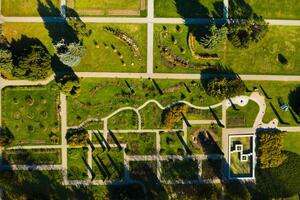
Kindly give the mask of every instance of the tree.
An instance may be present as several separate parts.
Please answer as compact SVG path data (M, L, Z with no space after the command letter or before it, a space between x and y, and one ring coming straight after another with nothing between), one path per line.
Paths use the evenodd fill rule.
M212 96L222 99L224 98L228 98L236 96L243 94L246 90L246 88L244 84L241 79L237 78L234 79L220 78L215 77L215 78L209 80L206 90L209 95Z
M285 160L288 157L282 153L283 143L283 139L282 134L280 131L276 130L267 130L269 131L264 131L259 133L258 136L258 160L259 166L261 169L268 168L272 168L280 166Z
M61 90L64 94L68 96L73 95L78 95L80 91L80 83L78 78L73 75L70 75L66 74L58 80L58 84Z
M55 45L57 55L62 63L70 67L78 66L81 61L81 59L85 54L86 48L79 42L80 43L75 42L67 44L66 44L64 40L62 40Z
M186 105L187 104L179 103L165 109L162 114L162 122L167 129L171 129L174 127L175 123L179 122L183 117L186 113L188 109L188 106Z
M87 142L89 138L88 131L86 129L80 128L82 129L69 129L66 136L67 142L70 145L85 145Z
M1 36L0 37L0 74L1 74L6 77L10 76L12 72L13 66L13 60L11 50L10 50L8 42L5 37Z
M8 128L0 128L0 146L7 146L11 144L14 138L12 134L10 132Z
M266 34L268 30L268 25L264 20L262 17L253 16L248 19L238 21L228 25L228 38L235 47L240 48L247 48L249 47L251 43L256 43L260 41Z
M209 33L201 38L200 41L201 44L206 48L213 49L215 48L227 38L227 34L228 30L226 26L223 26L219 28L214 24L212 24L209 28Z
M17 66L14 66L13 71L13 75L20 78L24 78L32 80L44 79L45 78L50 74L51 68L51 56L45 47L44 47L40 45L32 45L19 57L17 59Z

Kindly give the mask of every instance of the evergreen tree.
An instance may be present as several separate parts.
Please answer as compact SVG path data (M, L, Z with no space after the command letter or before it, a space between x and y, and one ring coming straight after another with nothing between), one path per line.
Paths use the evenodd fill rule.
M202 45L206 48L213 49L217 47L220 43L224 42L227 37L227 34L228 30L226 26L223 26L219 28L214 24L212 24L209 28L209 33L206 35L202 37L200 41Z

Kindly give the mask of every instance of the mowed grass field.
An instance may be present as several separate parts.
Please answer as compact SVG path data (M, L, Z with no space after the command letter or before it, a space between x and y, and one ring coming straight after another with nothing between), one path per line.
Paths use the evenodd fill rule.
M49 87L8 87L3 89L2 94L2 125L7 128L14 137L13 145L20 144L29 144L33 145L38 144L51 144L50 133L56 134L59 139L60 137L60 120L58 112L58 108L59 98L58 91Z
M139 9L140 7L140 1L142 0L129 0L131 1L125 0L120 0L116 1L108 0L100 0L102 1L96 0L67 0L67 5L70 5L71 2L74 1L75 9L99 9L103 10L112 9Z
M83 37L83 45L87 48L86 53L79 65L72 69L76 71L90 71L94 72L100 71L105 72L146 72L146 61L147 49L146 38L147 26L143 24L95 24L91 23L87 25L87 29L90 29L92 33L90 37ZM48 32L43 23L5 23L3 26L3 34L8 38L9 42L20 39L22 35L32 38L37 38L45 45L50 53L54 55L54 48L52 43L52 39L49 35ZM129 46L103 29L106 26L117 28L127 33L135 40L139 47L141 54L141 60L134 56ZM63 26L59 23L53 23L53 35L63 32ZM68 33L65 34L67 38ZM122 62L123 59L124 65Z
M189 80L185 81L181 80L161 80L141 79L108 79L86 78L81 80L81 91L78 97L68 97L68 126L75 126L89 118L98 117L104 118L116 110L120 108L129 106L138 108L148 100L154 99L160 102L164 107L176 101L185 100L199 106L207 106L219 103L219 100L213 97L208 96L202 86L201 82L198 80ZM151 111L146 113L144 109L143 112L143 120L153 120L153 114ZM153 125L156 127L152 127L152 123L146 121L142 124L147 124L147 128L155 128L160 127L158 120ZM157 115L161 117L161 111L157 111ZM130 86L134 91L134 94L129 88ZM113 124L119 124L116 120ZM186 89L189 88L190 92Z
M223 15L223 1L219 0L156 0L154 1L155 9L155 17L174 17L193 18L191 17L206 18L210 17L221 18Z
M285 134L284 133L283 139L284 143L284 147L283 150L290 151L296 153L300 155L300 147L299 149L300 143L300 133L298 132L289 132Z
M244 0L244 1L253 11L255 13L264 17L264 18L271 19L300 19L300 14L299 9L300 11L300 5L299 0ZM234 1L238 3L235 5L241 5L238 7L243 8L242 0L236 0ZM232 7L229 7L229 15L234 15L231 13L235 11L231 10Z
M48 2L52 2L51 6L53 6L52 13L45 14L47 13L43 12L39 13L38 8L39 10L39 5L38 0L2 0L1 3L1 11L2 15L7 16L48 16L50 17L55 16L59 16L60 14L60 0L51 0ZM46 4L47 0L40 0L41 3L45 5L49 5L50 4Z
M195 43L195 51L198 53L206 53L217 54L220 58L219 62L226 66L230 66L234 72L241 74L300 74L300 69L298 66L300 63L300 27L296 27L270 26L267 35L259 43L251 45L248 49L242 49L236 48L228 41L227 41L214 50L208 50L203 48L197 40ZM169 25L157 24L155 27L155 38L154 49L155 72L188 73L200 73L200 71L196 69L192 69L181 67L172 67L161 58L159 46L160 42L160 35L164 25L167 29L168 33L166 37L163 37L163 43L176 55L188 61L195 66L202 64L209 63L214 66L216 62L215 60L201 59L197 59L193 57L187 42L188 34L189 30L193 30L197 27L192 26L188 27L184 25ZM288 63L286 64L281 64L278 58L280 53L287 59ZM176 43L172 42L172 37L176 39Z

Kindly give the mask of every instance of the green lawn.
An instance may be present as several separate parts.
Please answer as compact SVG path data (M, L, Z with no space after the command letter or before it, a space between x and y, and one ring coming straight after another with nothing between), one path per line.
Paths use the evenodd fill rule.
M82 59L80 65L73 68L75 71L110 72L146 72L146 57L147 35L146 37L147 27L145 24L96 24L90 23L86 25L88 30L91 30L91 37L82 37L84 46L87 47L86 54ZM48 32L43 23L5 23L3 26L3 33L11 43L12 39L18 40L23 35L30 37L39 39L47 48L52 55L54 53L54 49L51 38L49 36ZM139 47L141 54L141 60L133 55L131 48L126 44L108 32L102 29L106 26L117 28L129 34L136 42ZM61 23L52 23L53 35L64 32L63 33L67 36L71 33L65 32L64 27Z
M156 0L154 1L155 5L155 17L173 17L194 18L206 18L210 17L221 18L223 17L223 1L217 0Z
M123 177L124 168L124 164L123 151L119 151L117 148L113 148L108 151L104 151L100 148L96 148L93 152L93 157L92 166L93 172L95 175L95 179L98 180L98 179L105 180L121 180Z
M2 94L2 125L7 128L10 133L14 136L14 145L19 144L31 145L44 144L58 144L60 141L60 120L58 108L59 100L59 94L57 90L49 85L48 86L28 87L8 87L3 89ZM50 134L57 136L52 136L52 142L51 139Z
M242 4L238 2L244 2L241 0L236 0L232 1L237 3L235 4L231 4L231 6L229 6L229 13L230 17L234 17L235 11L234 12L235 5L240 7L241 11L246 9L248 12L247 6L251 6L250 7L253 11L255 13L262 16L267 19L300 19L300 15L299 8L300 10L300 5L298 0L247 0L243 1L247 4ZM237 16L243 17L247 16L242 12Z
M199 81L165 80L155 80L155 82L163 93L161 95L152 80L146 79L104 79L88 78L81 80L81 92L78 97L68 97L68 126L74 126L89 118L98 117L102 118L107 116L116 110L125 106L132 106L137 108L143 104L148 100L155 99L160 102L163 106L167 106L175 101L182 100L188 101L196 105L203 106L219 103L219 100L208 96ZM130 92L129 88L125 81L134 89L134 93ZM185 83L191 92L189 93L183 83ZM150 128L151 123L146 126ZM142 123L150 123L146 121ZM157 120L155 124L159 124Z
M37 0L2 0L1 3L1 11L2 15L7 16L46 16L44 17L60 16L60 0L50 0L49 2L53 3L51 4L46 4L47 0L40 0L42 4L40 7L41 12L39 13L38 9L39 9L39 5ZM43 4L45 6L49 8L51 7L52 8L52 12L51 13L47 13L43 11Z
M152 103L151 103L147 105L147 106L140 110L141 117L142 121L142 128L145 129L158 129L163 127L162 120L162 114L163 110L159 108L156 104Z
M216 120L216 116L220 121L222 117L222 106L218 106L220 107L214 108L212 110L206 109L208 110L201 110L193 108L190 107L187 112L186 117L190 120Z
M99 9L103 10L112 9L139 9L140 7L140 0L129 0L131 1L125 0L114 1L108 0L100 0L102 1L96 0L75 0L75 3L74 2L75 7L73 8L78 9ZM71 1L74 1L74 0L67 0L67 4L70 4Z
M267 107L263 120L264 123L268 123L272 120L277 118L278 120L279 118L279 126L299 126L300 116L295 113L292 108L288 111L285 111L280 108L280 104L279 102L280 98L284 103L290 104L289 98L292 99L289 94L298 87L300 86L299 83L295 82L290 82L268 81L247 81L246 84L248 88L252 90L254 88L252 87L257 87L259 91L261 94L266 96L266 99L265 97Z
M300 27L296 27L270 26L267 35L258 43L251 46L247 49L240 49L235 47L228 41L214 50L205 50L195 39L195 45L194 49L196 53L206 54L204 53L217 54L220 60L218 61L210 59L198 59L192 55L187 43L188 29L185 25L162 25L157 24L155 27L154 57L155 65L155 72L188 73L200 73L201 65L206 65L208 64L214 66L219 62L226 66L230 66L234 72L241 74L292 74L290 75L300 74L300 68L296 66L300 65ZM163 29L163 26L165 26L168 32L162 39L163 43L176 55L190 63L195 68L179 66L174 67L161 58L159 46L160 34ZM278 57L280 53L282 55L287 59L288 63L286 64L280 64ZM203 28L204 27L198 27L198 29ZM193 30L195 27L191 27Z
M199 174L198 161L190 159L183 159L185 160L166 161L162 161L161 164L161 179L164 180L197 180L199 176Z
M226 113L227 117L226 116L227 125L225 125L229 128L236 127L253 127L256 117L259 111L259 107L257 103L253 101L250 100L246 106L244 107L239 106L235 105L235 109L232 105L230 108L228 108Z
M115 132L114 135L120 144L127 144L126 154L130 155L151 155L156 154L156 133L119 133ZM110 134L108 134L108 142L111 144L115 144L115 142Z
M179 133L173 132L161 132L160 135L160 154L163 155L183 155L184 153L184 146L179 137L181 137L183 140L183 132L177 132Z
M61 164L61 149L45 149L47 150L42 149L28 150L21 149L17 150L5 150L2 155L3 163L6 164L15 164L19 165L28 164Z
M84 147L85 148L69 148L67 153L68 155L68 162L67 160L68 166L68 178L72 180L86 180L88 179L88 175L87 158L88 148Z
M283 138L284 142L284 145L283 150L290 151L296 153L300 155L300 134L295 132L290 132L286 134L285 133Z

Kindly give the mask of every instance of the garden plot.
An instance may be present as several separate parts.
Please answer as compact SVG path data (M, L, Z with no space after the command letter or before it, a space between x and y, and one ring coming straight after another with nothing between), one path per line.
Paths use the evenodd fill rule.
M147 39L147 26L144 24L102 24L86 23L86 29L90 31L91 35L87 37L81 35L83 44L86 48L86 52L79 65L73 68L74 71L93 72L146 72ZM39 39L52 55L55 51L52 41L53 39L49 35L53 37L61 37L61 33L65 37L73 33L66 32L64 28L67 25L60 23L53 23L51 27L51 33L50 35L43 23L5 23L3 26L3 35L11 42L14 40L18 41L22 35L26 36L30 38L35 38ZM57 71L61 70L57 66L53 66Z
M242 49L234 47L228 40L223 44L219 45L216 49L212 50L205 49L199 42L200 38L206 30L204 26L167 25L157 24L155 27L154 39L155 37L154 50L155 72L182 73L198 73L205 68L216 66L221 63L225 66L230 66L233 71L240 74L296 74L300 74L300 68L297 68L300 62L299 51L300 53L300 28L296 27L270 26L267 34L260 42L251 46L247 49Z
M67 0L67 5L70 9L74 9L79 15L84 16L140 16L144 16L146 13L146 5L147 1L145 0L130 0L132 1L121 0L117 1L105 0L100 1L96 0ZM72 15L72 12L68 14Z
M199 162L198 160L190 159L185 159L181 160L175 160L161 161L161 180L166 181L179 181L177 180L193 181L197 180L200 178L199 173Z
M26 145L49 144L60 144L60 118L58 109L59 99L58 91L50 87L50 86L36 87L8 87L3 89L2 94L2 125L14 138L13 145Z
M185 142L183 138L183 132L179 132L181 131L177 132L160 132L160 155L184 155L186 146Z
M67 150L68 158L67 162L68 164L68 179L71 180L87 180L88 178L88 171L89 169L87 159L88 149L87 147L83 147L81 148L70 148Z
M254 172L255 169L254 164L254 144L254 136L252 135L229 135L230 148L229 151L229 178L232 179L236 179L251 178L255 177Z
M230 107L226 110L226 116L227 114L226 120L227 124L226 125L227 128L238 127L253 127L256 117L259 111L259 107L257 103L253 101L249 101L247 105L243 107L236 105L234 105Z
M5 150L2 154L2 161L4 165L31 165L33 164L38 165L43 164L41 165L57 164L61 164L61 149L31 149L27 150L23 149L18 149L14 150Z
M293 152L298 154L299 156L300 154L300 148L299 150L300 142L300 133L298 132L289 132L283 135L283 137L284 145L283 150Z
M213 124L209 125L192 125L192 127L188 127L187 138L187 145L189 150L193 155L196 154L207 154L205 155L213 154L222 154L222 146L221 142L222 134L222 129L216 124Z
M92 157L92 172L94 176L94 179L99 180L119 180L123 179L124 173L124 152L116 148L112 148L108 150L104 151L100 148L96 148L93 152Z
M120 146L125 145L126 147L125 152L126 150L126 154L131 155L152 155L156 154L156 134L155 132L149 133L144 132L132 133L127 133L109 132L107 142L114 145Z
M52 17L56 17L60 16L60 0L49 0L51 1L45 0L40 0L41 4L39 4L37 0L1 0L1 14L4 16L35 16ZM44 6L49 7L47 8L51 7L52 12L51 13L47 13L43 12L43 10Z

